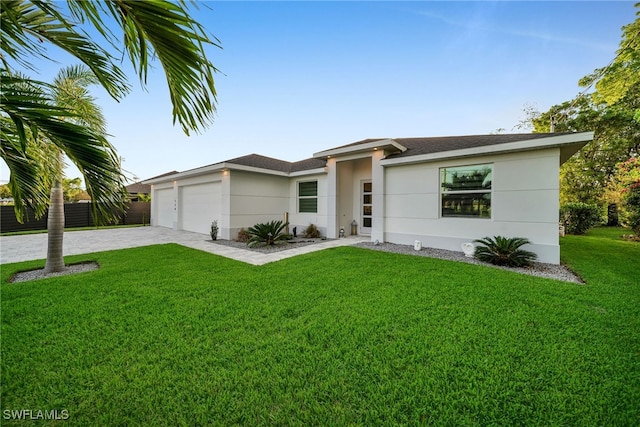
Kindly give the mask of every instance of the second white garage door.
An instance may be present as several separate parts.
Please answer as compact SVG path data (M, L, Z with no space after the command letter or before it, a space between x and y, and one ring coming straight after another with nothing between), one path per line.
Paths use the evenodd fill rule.
M184 186L179 188L180 198L181 229L198 233L209 234L212 221L217 220L220 224L220 218L221 182L210 183Z

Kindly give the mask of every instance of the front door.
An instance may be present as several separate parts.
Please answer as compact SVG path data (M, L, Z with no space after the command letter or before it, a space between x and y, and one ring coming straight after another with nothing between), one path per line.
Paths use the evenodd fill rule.
M372 220L372 181L363 181L361 184L361 214L360 233L365 234L371 234Z

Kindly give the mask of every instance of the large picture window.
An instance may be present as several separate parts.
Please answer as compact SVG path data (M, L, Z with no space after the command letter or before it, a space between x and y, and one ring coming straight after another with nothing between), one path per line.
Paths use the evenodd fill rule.
M441 168L440 173L441 205L441 217L458 217L491 218L492 172L492 164L475 165Z
M317 213L317 181L308 181L304 182L298 182L298 211L301 213Z

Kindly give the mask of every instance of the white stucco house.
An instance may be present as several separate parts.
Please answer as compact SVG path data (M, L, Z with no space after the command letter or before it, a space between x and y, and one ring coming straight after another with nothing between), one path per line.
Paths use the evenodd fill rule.
M208 234L212 220L218 220L220 239L234 239L240 229L287 216L291 225L300 231L313 223L329 238L338 238L341 227L349 236L353 220L357 223L357 233L378 241L412 245L418 239L424 246L460 251L462 243L487 236L526 237L533 243L528 249L537 253L541 262L559 263L560 257L558 229L559 192L559 166L593 139L593 132L576 133L528 134L508 134L417 138L369 139L315 153L312 158L293 163L254 154L144 181L151 186L151 225Z

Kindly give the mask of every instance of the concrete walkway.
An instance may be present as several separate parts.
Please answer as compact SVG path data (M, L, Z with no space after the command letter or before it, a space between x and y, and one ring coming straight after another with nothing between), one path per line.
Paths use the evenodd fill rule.
M260 265L311 252L333 247L354 245L370 239L361 236L332 240L268 254L211 243L209 235L182 231L176 231L161 227L137 227L129 228L106 229L64 232L64 256L144 246L156 244L174 243L255 265ZM0 236L0 264L42 259L46 258L47 248L47 233L11 236Z

